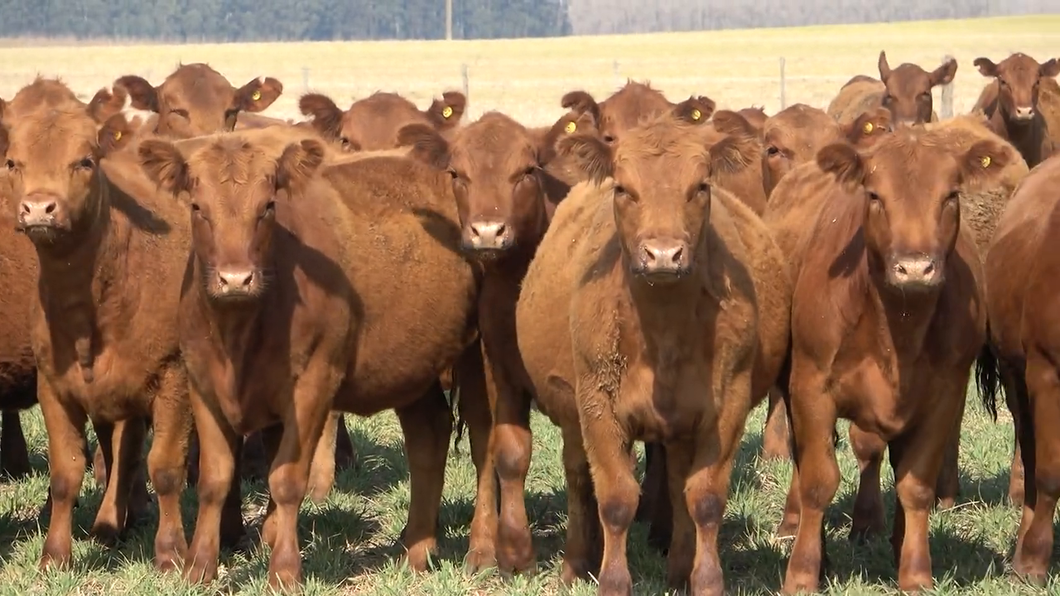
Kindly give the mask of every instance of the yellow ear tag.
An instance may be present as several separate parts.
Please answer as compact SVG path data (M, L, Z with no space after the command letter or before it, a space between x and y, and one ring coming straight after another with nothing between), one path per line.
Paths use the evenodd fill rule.
M988 156L984 156L982 157L981 158L981 164L983 168L987 168L990 166L991 162L991 158Z
M261 99L261 94L260 90L256 90L251 96L253 101L257 101Z
M120 131L116 131L113 133L113 137L114 141L118 141L120 140L122 136L122 132Z
M693 120L698 121L702 116L702 115L701 111L697 109L693 109L691 113L691 116Z
M875 128L872 122L866 122L863 127L863 132L866 134L871 134Z
M453 111L452 107L448 106L446 106L442 111L442 116L447 119L451 117L453 115Z
M569 121L565 127L565 131L568 133L574 133L577 127L575 122L571 121L570 123Z

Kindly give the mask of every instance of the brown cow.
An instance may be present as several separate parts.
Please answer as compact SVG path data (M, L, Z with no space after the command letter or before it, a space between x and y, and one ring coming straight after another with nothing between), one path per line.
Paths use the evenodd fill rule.
M238 90L221 74L205 63L180 64L157 88L138 75L124 75L114 82L115 87L122 87L128 90L132 108L154 113L145 126L149 131L162 136L176 138L189 138L233 129L241 112L260 112L267 108L281 95L283 87L280 81L270 77L253 79Z
M181 297L181 351L192 382L192 405L203 448L199 515L184 574L193 581L211 581L217 573L218 515L233 476L233 449L239 435L282 420L268 481L275 508L267 515L262 537L271 547L269 582L273 587L301 582L301 566L296 525L298 509L307 487L310 458L330 408L365 415L396 408L404 433L413 488L408 523L403 534L411 567L422 571L433 549L452 418L437 378L474 340L475 272L460 254L455 202L445 176L407 158L373 157L336 165L323 165L325 146L314 134L275 127L178 142L148 141L138 149L146 173L189 207L194 221L187 285ZM224 370L240 361L261 374L226 379ZM430 292L409 290L411 279ZM251 332L262 339L252 342L243 341Z
M1060 437L1055 432L1060 421L1057 364L1060 352L1054 271L1060 264L1060 257L1055 248L1055 239L1060 232L1056 216L1060 199L1060 156L1054 156L1044 161L1026 177L1012 197L998 225L994 239L987 253L985 271L991 345L977 365L980 388L988 409L996 415L996 393L999 382L1004 386L1008 405L1015 421L1025 475L1023 508L1012 565L1016 574L1042 587L1047 581L1054 541L1053 518L1060 491Z
M598 103L588 92L581 90L572 91L561 97L561 106L577 113L587 113L592 116L601 137L605 142L612 143L626 131L637 126L642 118L651 118L674 109L676 104L669 101L663 93L651 87L649 82L638 82L627 79L626 84L605 100ZM692 97L681 104L689 106L690 116L696 121L709 119L714 112L715 102L705 97Z
M446 91L440 99L435 99L426 111L421 111L409 100L395 93L377 92L352 104L348 110L342 111L330 97L316 93L304 94L299 101L299 108L302 114L311 117L310 125L327 140L336 143L346 151L371 151L388 149L398 146L398 133L402 127L411 124L424 124L441 131L451 131L458 128L466 107L466 98L463 93L456 91Z
M963 413L968 372L985 337L981 268L972 233L960 225L960 188L996 178L1005 166L1006 147L993 140L981 140L965 150L955 150L943 135L919 129L900 129L879 139L872 148L860 151L848 143L834 143L818 151L816 173L811 166L796 169L782 180L772 195L808 207L766 216L771 228L803 229L803 233L789 246L777 235L782 250L795 257L795 292L792 309L792 359L788 405L792 417L796 465L789 500L802 513L784 584L784 593L817 589L823 554L823 516L838 487L839 473L834 454L833 433L839 416L886 440L896 475L897 510L891 541L898 568L899 589L910 590L933 586L928 548L928 519L938 477L951 435L956 433Z
M736 112L746 119L759 135L761 134L766 123L769 117L765 112L763 107L757 106L751 106L751 107L738 110Z
M603 561L598 575L601 594L629 594L632 588L625 555L625 538L637 507L638 487L627 460L633 440L665 441L675 525L667 576L674 587L690 582L694 594L722 594L723 584L716 539L727 496L729 474L749 410L775 380L787 348L790 284L783 258L762 222L739 199L712 185L713 176L723 171L731 174L757 160L760 150L753 145L749 152L739 135L719 138L677 114L665 114L626 132L614 145L591 135L576 135L560 141L560 148L583 159L592 181L573 190L542 243L526 277L516 313L519 344L539 403L563 428L570 513L563 577L591 574L599 563L599 535L603 524Z
M860 74L847 83L828 106L827 113L843 124L848 124L866 111L882 106L891 111L894 124L911 123L923 123L939 119L933 110L932 88L948 84L954 79L958 64L953 58L947 61L930 73L916 64L904 63L892 70L889 66L885 52L881 50L878 62L880 81Z
M501 513L495 543L495 560L502 573L530 570L535 564L524 499L525 481L531 454L529 420L530 400L523 390L530 387L516 346L515 311L520 284L557 203L565 196L570 188L550 173L549 164L541 158L553 155L539 133L535 134L505 115L492 111L471 125L457 130L450 141L429 126L406 126L400 133L401 144L413 144L413 155L449 173L459 205L464 245L486 268L479 308L479 326L482 337L485 363L488 371L490 403L494 405L493 455L500 484ZM695 115L696 123L704 123L708 105L692 99L673 108ZM474 569L489 564L489 554L477 554L468 563ZM565 121L562 117L553 130Z
M105 454L115 461L92 533L105 542L113 542L126 525L134 473L140 461L146 418L152 419L155 434L147 465L159 500L160 520L155 542L155 565L165 570L178 564L185 548L179 500L183 484L187 434L192 424L186 396L187 384L176 341L176 292L185 258L179 250L188 226L181 226L179 212L148 192L132 197L118 185L123 173L100 160L132 135L121 113L100 125L89 109L67 104L15 119L0 135L0 143L7 165L5 194L16 199L11 207L19 226L34 244L40 268L38 290L25 298L33 303L31 342L39 370L38 394L49 438L52 514L40 563L42 567L70 564L72 508L80 488L86 464L82 449L85 419L91 419ZM115 422L126 421L118 453L108 453Z
M976 58L974 64L983 76L995 79L985 87L972 111L983 111L990 120L990 127L997 134L1015 145L1031 169L1051 155L1060 139L1060 90L1055 79L1060 73L1060 61L1054 58L1040 65L1034 58L1022 53L1016 53L997 64L985 57Z

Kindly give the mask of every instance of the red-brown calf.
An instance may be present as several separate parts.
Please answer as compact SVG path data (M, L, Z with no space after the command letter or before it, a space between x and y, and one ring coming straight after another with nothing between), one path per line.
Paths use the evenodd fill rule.
M423 124L441 131L452 131L458 127L466 107L466 97L459 91L446 91L440 99L435 99L426 111L421 111L409 100L395 93L377 92L352 104L348 110L342 111L332 99L324 95L315 93L303 95L299 101L299 108L302 114L311 117L311 126L327 140L339 144L345 151L371 151L389 149L399 145L398 134L402 127L411 124Z
M791 172L773 191L774 200L804 202L808 207L766 218L772 228L804 229L794 249L795 289L792 311L792 361L789 402L794 438L796 470L791 484L802 513L784 584L784 593L817 589L824 556L823 515L840 482L832 435L839 416L886 440L895 472L898 505L891 538L901 590L913 590L933 585L928 547L928 518L949 439L960 424L969 370L986 335L981 267L972 234L960 225L960 187L997 176L1005 165L1006 147L987 139L959 152L936 133L902 128L861 151L846 142L823 147L815 158L820 171L807 166Z
M749 409L774 381L787 348L790 282L780 253L763 224L741 201L712 185L713 177L722 171L732 174L756 160L758 150L742 155L739 135L712 140L712 132L676 115L665 114L626 132L613 146L592 135L576 135L560 141L560 150L582 158L593 182L577 187L560 207L526 277L517 309L518 342L539 401L553 406L564 433L564 462L568 478L571 509L563 576L592 573L599 559L599 534L604 534L599 594L629 594L633 588L625 557L625 537L637 509L638 489L628 455L634 439L665 443L675 529L670 550L667 578L675 587L690 581L692 594L721 594L724 588L716 538L727 497L729 473Z
M1031 168L1050 156L1060 138L1060 122L1060 105L1045 105L1040 100L1043 94L1043 82L1056 95L1057 88L1055 79L1060 73L1060 61L1054 58L1040 65L1034 58L1022 53L1016 53L997 64L985 57L976 58L974 64L983 76L994 79L983 91L973 110L982 110L990 120L990 127L997 134L1014 144ZM1053 101L1060 101L1060 96Z
M577 113L587 113L592 116L601 137L605 142L611 143L618 139L624 132L636 126L644 118L651 118L675 109L675 104L670 101L659 91L651 87L650 83L627 80L625 85L605 100L599 103L586 91L578 90L567 93L561 100L561 106ZM686 101L681 103L689 109L689 115L694 121L708 120L714 111L716 103L705 97L691 97L694 102Z
M396 408L405 436L412 486L409 520L403 534L411 567L424 570L428 553L433 550L452 418L437 378L474 340L475 274L470 264L459 255L455 207L443 175L401 157L372 157L331 166L323 165L326 146L312 133L273 127L172 144L160 141L145 142L138 151L144 170L190 209L193 224L188 280L180 299L181 350L191 383L192 407L202 443L199 516L184 575L194 581L212 581L217 571L219 517L233 474L233 450L240 434L282 421L282 431L265 434L273 456L268 479L273 506L266 517L262 539L271 546L269 585L290 587L302 580L296 521L299 507L306 492L310 462L330 409L365 415Z
M952 58L929 73L917 64L904 63L893 69L889 65L885 52L881 50L878 61L879 81L866 76L856 77L843 86L826 111L842 124L847 124L866 111L882 106L890 111L895 124L910 124L923 123L938 120L933 110L932 89L937 86L949 84L954 78L957 68L957 61Z
M1012 566L1016 574L1040 586L1047 582L1054 541L1053 519L1060 492L1060 437L1055 433L1060 421L1060 386L1057 364L1060 353L1055 271L1060 264L1060 257L1055 248L1055 239L1060 232L1057 215L1060 202L1060 155L1045 160L1024 179L1008 203L986 257L985 273L991 346L977 364L978 380L988 408L996 415L996 393L999 383L1004 386L1008 406L1014 418L1024 471L1024 499Z
M20 117L0 133L0 150L5 160L5 194L16 199L11 207L19 226L34 244L40 266L38 289L24 299L32 301L31 342L39 370L38 394L48 433L51 472L52 514L40 566L70 564L72 508L80 488L86 462L82 450L85 420L91 419L110 470L107 489L91 533L110 542L125 528L134 473L140 461L146 419L152 419L155 434L147 465L159 499L160 520L155 542L155 565L166 570L179 563L185 544L178 498L184 482L184 460L191 420L187 406L186 381L176 341L176 297L185 258L179 248L185 241L186 226L166 201L157 202L150 192L131 197L124 189L137 187L118 164L101 160L129 138L127 123L119 113L100 126L91 109L67 104ZM126 421L123 432L116 433L115 422ZM111 438L115 433L116 448L111 450Z

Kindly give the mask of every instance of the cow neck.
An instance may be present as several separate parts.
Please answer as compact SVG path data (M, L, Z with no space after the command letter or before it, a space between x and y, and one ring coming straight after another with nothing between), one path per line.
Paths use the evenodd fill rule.
M86 210L70 232L57 243L47 245L35 244L40 264L40 296L53 341L72 341L85 382L92 381L93 354L98 347L92 345L97 319L97 308L110 301L113 289L124 287L126 253L129 237L129 228L118 223L111 209L110 193L112 188L101 169L97 169L90 193L85 202Z
M921 354L934 320L941 293L945 286L929 292L911 294L903 293L884 286L882 280L873 279L873 283L868 284L872 302L880 316L880 332L888 335L898 358L904 360L908 358L917 359Z
M1016 122L1007 117L1001 116L1002 123L1009 140L1019 151L1027 163L1028 167L1032 168L1042 161L1042 146L1044 125L1044 119L1037 109L1032 120L1024 123Z
M245 352L259 339L256 332L263 311L272 292L267 290L265 294L254 301L227 303L210 299L201 282L203 278L203 268L197 257L195 257L194 274L194 286L200 311L204 314L210 328L210 334L222 347L224 352L233 363L242 363Z
M716 303L715 293L710 290L701 266L693 266L692 273L678 280L663 284L649 282L645 279L631 273L624 250L622 268L631 301L649 353L660 361L668 360L693 348L703 336L704 328L698 324L704 306L711 302ZM702 251L697 251L696 260L706 258Z

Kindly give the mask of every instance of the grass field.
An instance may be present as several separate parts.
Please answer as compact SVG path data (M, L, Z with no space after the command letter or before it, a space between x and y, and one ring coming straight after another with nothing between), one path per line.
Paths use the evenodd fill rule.
M330 94L340 106L377 90L399 91L424 108L445 89L462 89L462 64L469 69L469 118L491 109L502 110L531 125L551 123L562 114L558 99L566 92L579 87L604 97L628 78L649 79L674 101L694 93L708 95L722 107L739 109L757 103L772 113L780 108L780 57L785 58L785 103L801 102L824 108L842 84L857 73L876 75L879 50L886 49L891 66L910 61L932 69L946 54L956 57L959 63L954 90L954 106L957 113L971 109L985 81L971 62L984 54L997 62L1017 50L1044 61L1056 55L1060 46L1060 15L1010 18L732 31L488 41L336 42L266 44L37 47L0 48L0 97L9 97L38 73L61 76L86 98L121 75L138 73L158 85L180 62L208 61L238 86L257 76L270 75L284 82L285 92L266 114L299 118L296 99L308 89Z
M875 74L878 50L887 49L892 66L908 60L932 67L947 53L960 60L954 95L957 112L969 110L985 81L970 63L981 54L998 60L1019 49L1044 62L1060 49L1060 16L1024 18L561 39L464 42L376 42L170 46L14 47L0 49L0 97L9 97L38 73L61 77L85 98L120 75L138 73L158 84L178 62L208 61L238 85L258 75L276 76L286 84L286 92L266 114L296 118L296 98L306 90L302 69L308 67L308 89L330 93L340 104L378 89L400 91L423 107L444 89L461 87L461 64L469 66L471 119L488 109L504 110L531 124L547 122L560 115L559 97L569 89L584 88L603 97L627 78L648 79L674 99L700 92L733 109L759 103L772 113L779 108L779 58L786 58L786 100L824 107L841 84L857 73ZM417 577L394 563L408 505L408 481L397 418L388 413L351 421L358 461L357 469L339 475L336 491L324 506L305 505L301 525L308 594L513 594L533 596L561 593L556 566L561 550L565 505L559 434L544 418L534 414L535 448L526 497L542 570L538 576L503 582L490 573L468 578L461 569L472 509L474 478L466 441L450 456L443 510L440 570ZM38 410L24 416L37 475L18 483L0 483L0 594L158 594L261 593L268 555L224 555L221 577L209 590L195 590L154 574L150 564L155 518L133 531L122 547L113 553L84 538L101 496L87 477L76 517L75 569L41 575L35 570L43 539L39 517L47 486L46 440ZM961 452L962 499L957 508L932 517L932 550L938 594L1039 594L1006 577L1019 512L1004 504L1012 442L1011 420L1005 412L995 425L976 404L968 407ZM757 461L763 417L761 408L753 414L737 466L721 543L727 583L732 593L763 594L779 589L790 544L772 540L790 474L790 464ZM829 517L832 594L883 594L895 591L895 571L885 539L852 549L846 542L856 471L843 428L840 464L845 478ZM644 547L645 528L636 526L630 544L636 594L663 594L664 560ZM246 510L256 533L265 501L263 485L251 485ZM190 539L196 499L192 490L185 495L185 520ZM573 594L595 594L592 584L580 584ZM895 496L887 479L885 498L889 508ZM1060 594L1060 583L1052 583L1047 593Z

